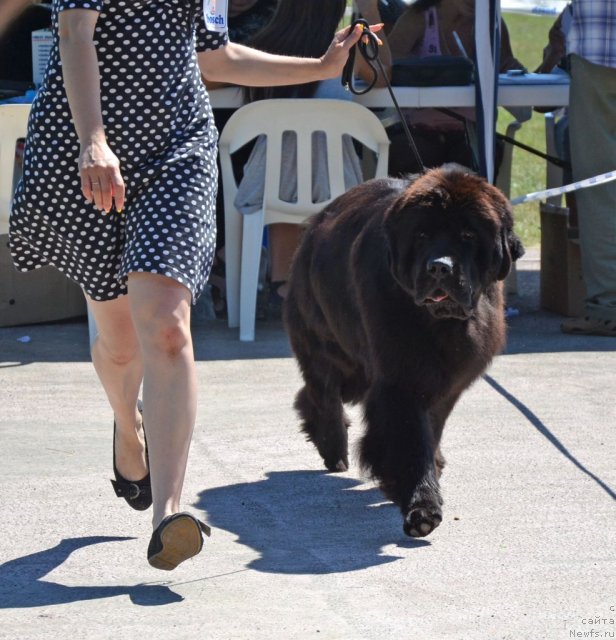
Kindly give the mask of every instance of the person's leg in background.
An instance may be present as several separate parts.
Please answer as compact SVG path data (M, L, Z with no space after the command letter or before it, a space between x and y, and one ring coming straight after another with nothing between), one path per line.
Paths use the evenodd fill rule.
M602 185L581 190L576 192L583 276L587 294L586 304L587 318L563 322L563 331L578 333L597 333L616 336L616 183ZM572 77L570 94L569 129L573 179L577 181L616 169L616 69L593 64L573 54L571 60Z
M282 304L287 292L287 282L292 259L297 248L304 228L300 225L277 223L268 226L268 240L270 263L270 290L268 302L268 315L275 317L281 315Z

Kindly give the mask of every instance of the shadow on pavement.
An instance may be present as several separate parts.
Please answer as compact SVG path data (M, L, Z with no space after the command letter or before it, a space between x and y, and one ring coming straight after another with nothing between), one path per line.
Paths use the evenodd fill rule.
M184 599L164 585L152 585L146 584L111 586L67 586L41 579L60 565L75 551L87 546L101 543L132 540L127 537L114 537L94 536L88 537L64 539L55 547L8 561L0 565L0 608L26 608L57 605L127 595L133 603L142 606L158 606L179 602Z
M375 488L366 489L364 484L355 479L318 471L267 472L265 480L219 487L201 492L196 507L205 511L212 526L231 532L238 536L238 542L259 552L260 557L247 566L254 570L267 573L319 575L355 571L396 561L401 557L382 552L385 546L394 545L399 547L419 549L430 545L428 541L408 538L402 532L402 518L397 507L384 501L382 494Z
M498 383L495 379L488 375L484 375L484 379L490 386L507 400L523 414L538 432L546 438L560 453L577 467L581 471L590 478L600 487L601 487L612 500L616 500L616 495L615 491L588 469L572 454L536 415L530 409Z

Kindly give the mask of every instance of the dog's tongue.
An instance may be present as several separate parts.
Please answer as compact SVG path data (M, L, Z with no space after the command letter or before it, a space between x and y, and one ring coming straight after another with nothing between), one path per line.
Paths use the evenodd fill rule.
M440 294L442 295L436 295L430 298L432 301L437 303L447 299L449 295L445 294Z

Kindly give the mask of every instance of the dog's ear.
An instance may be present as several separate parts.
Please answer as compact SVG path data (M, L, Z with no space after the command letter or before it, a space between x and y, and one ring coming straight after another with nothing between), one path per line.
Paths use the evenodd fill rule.
M384 214L383 229L384 242L386 251L387 266L390 274L396 283L404 289L408 289L410 276L409 271L412 265L412 260L409 254L412 245L411 240L413 212L412 199L408 198L408 193L404 192L394 200Z
M498 213L501 223L501 228L499 236L498 245L495 249L494 261L497 268L496 280L504 280L510 272L513 263L525 254L524 248L520 239L513 231L514 222L511 204L500 191L496 190L498 194L494 199L494 204Z
M524 248L518 236L510 229L502 227L499 242L500 246L498 252L500 259L500 265L497 274L497 280L505 280L511 269L512 263L524 255Z

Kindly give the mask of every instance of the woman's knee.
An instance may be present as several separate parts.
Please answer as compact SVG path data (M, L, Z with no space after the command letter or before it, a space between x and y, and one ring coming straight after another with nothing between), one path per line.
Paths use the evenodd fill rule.
M151 277L129 279L129 294L133 320L144 355L155 353L173 358L178 356L188 348L192 348L190 325L190 313L191 295L185 287L164 277L153 277L147 273Z
M103 354L106 360L115 365L122 366L128 364L134 360L139 356L140 350L139 343L134 333L125 333L121 332L113 333L99 333L93 347L93 354Z
M126 298L121 298L108 302L94 302L88 298L88 303L91 312L94 316L97 327L97 336L93 346L93 355L104 354L104 358L115 364L120 365L129 364L139 353L139 344Z
M143 321L139 325L139 336L144 355L156 353L171 358L179 357L187 348L192 347L189 324L179 318L174 314L160 314Z

